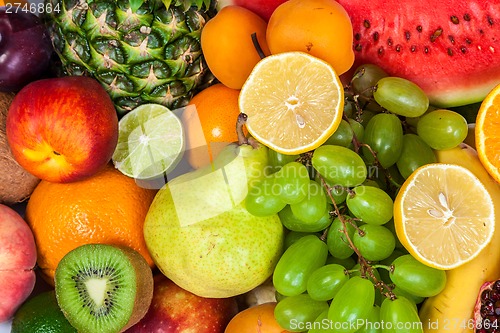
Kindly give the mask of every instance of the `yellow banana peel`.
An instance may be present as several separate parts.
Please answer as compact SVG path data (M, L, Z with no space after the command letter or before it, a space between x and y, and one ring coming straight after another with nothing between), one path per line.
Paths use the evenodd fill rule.
M473 260L455 269L447 271L447 283L445 289L439 294L424 301L419 313L423 325L424 333L456 333L473 332L475 324L473 320L473 313L476 300L479 291L484 282L493 281L500 278L500 234L500 186L487 172L482 165L475 150L464 143L455 148L436 152L438 162L460 165L470 170L481 180L489 192L495 206L496 224L492 242Z

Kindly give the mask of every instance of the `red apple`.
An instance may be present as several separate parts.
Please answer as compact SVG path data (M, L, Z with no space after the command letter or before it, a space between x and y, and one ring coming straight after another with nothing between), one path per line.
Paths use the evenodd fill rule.
M234 5L243 7L250 10L255 13L262 17L267 23L271 15L278 6L287 1L288 0L221 0L217 2L217 9L219 10L224 7L230 5Z
M0 308L0 322L4 322L11 318L20 305L25 301L32 292L34 288L36 280L34 269L37 255L35 241L31 230L22 217L12 209L7 206L0 204Z
M118 137L118 117L110 96L95 79L82 76L69 76L58 78L52 78L34 81L21 89L12 102L8 110L6 128L7 139L15 159L27 171L41 179L52 182L69 182L81 180L96 173L109 162L116 146Z
M193 294L181 288L161 274L157 274L154 281L155 284L152 303L146 315L135 325L126 331L128 333L223 333L228 323L238 313L238 306L235 298L204 298Z

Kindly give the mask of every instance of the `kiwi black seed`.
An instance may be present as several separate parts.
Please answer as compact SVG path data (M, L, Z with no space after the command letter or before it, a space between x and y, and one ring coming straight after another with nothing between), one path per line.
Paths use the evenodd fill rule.
M55 274L55 288L57 301L62 311L70 323L81 333L113 333L122 332L139 321L146 313L151 303L153 292L153 278L151 269L144 258L136 251L127 247L103 244L86 244L78 247L65 255L58 265Z

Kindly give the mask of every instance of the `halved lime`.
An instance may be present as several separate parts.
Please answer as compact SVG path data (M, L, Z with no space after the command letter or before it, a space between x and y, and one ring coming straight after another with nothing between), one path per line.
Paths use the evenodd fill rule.
M158 104L144 104L136 108L121 118L119 122L119 134L117 146L112 157L113 162L116 168L126 175L136 179L149 179L157 177L163 174L166 175L174 169L182 158L185 144L184 131L181 121L170 109Z

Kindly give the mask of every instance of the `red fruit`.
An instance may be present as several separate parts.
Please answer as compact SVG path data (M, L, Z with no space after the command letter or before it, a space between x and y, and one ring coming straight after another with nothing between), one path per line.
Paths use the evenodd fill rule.
M26 300L33 290L36 279L34 271L37 256L34 238L30 228L19 214L7 206L0 204L0 307L0 322L4 322L11 318L20 305Z
M478 0L444 0L416 1L384 0L361 1L357 0L338 0L350 16L353 28L354 38L353 46L356 58L354 68L361 64L370 63L378 65L390 75L403 77L412 81L421 87L427 94L432 104L443 108L474 103L482 100L486 95L500 80L500 39L498 38L500 10L498 3L492 5L490 1Z
M183 289L167 278L163 274L155 275L153 298L151 305L146 315L135 325L126 331L128 333L188 333L192 332L201 333L223 333L228 323L238 313L238 306L235 298L204 298L193 294Z
M221 0L217 2L217 11L226 6L234 5L246 8L257 14L261 17L267 22L273 12L278 6L287 1L288 0Z
M500 331L500 279L492 282L486 282L481 286L474 310L474 332L483 333L495 332L496 333Z

